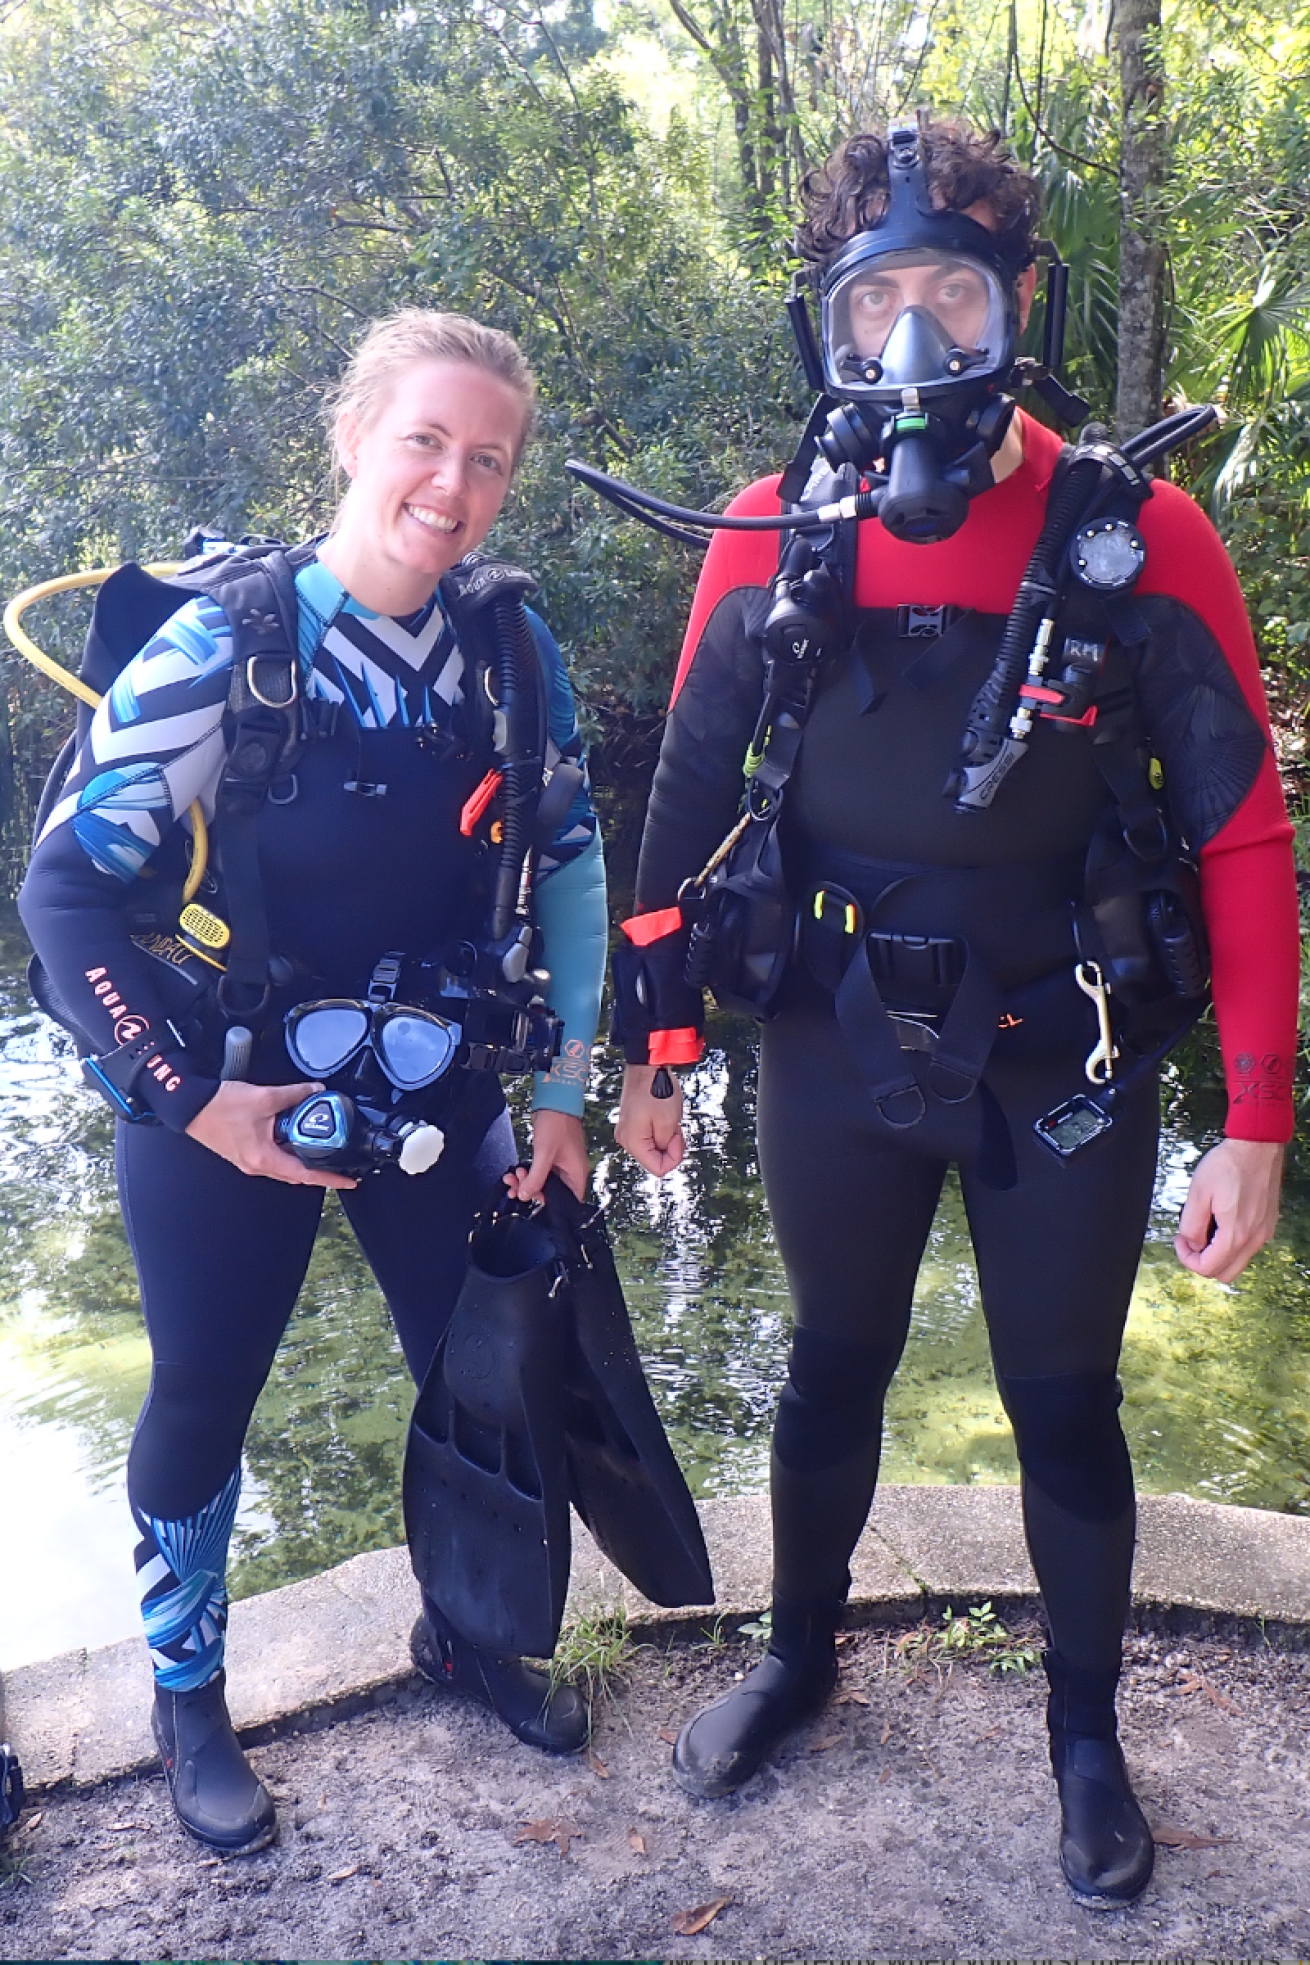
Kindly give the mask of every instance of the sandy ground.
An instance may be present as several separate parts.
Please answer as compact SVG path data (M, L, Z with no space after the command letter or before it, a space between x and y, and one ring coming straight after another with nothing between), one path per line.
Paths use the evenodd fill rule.
M901 1632L870 1630L846 1639L838 1696L741 1795L717 1804L693 1803L672 1782L667 1747L680 1721L759 1655L748 1640L638 1652L625 1688L598 1708L592 1758L554 1761L518 1744L483 1711L416 1684L367 1714L289 1734L252 1752L280 1807L280 1841L256 1857L219 1862L176 1830L160 1778L121 1782L87 1795L53 1795L29 1811L11 1853L19 1865L0 1892L0 1956L12 1959L178 1959L1151 1958L1287 1959L1310 1956L1310 1659L1237 1638L1136 1636L1123 1704L1129 1765L1162 1845L1151 1890L1129 1912L1089 1912L1071 1901L1055 1865L1055 1794L1045 1767L1041 1674L1001 1679L972 1657L941 1663L896 1653ZM684 1915L722 1904L697 1935Z

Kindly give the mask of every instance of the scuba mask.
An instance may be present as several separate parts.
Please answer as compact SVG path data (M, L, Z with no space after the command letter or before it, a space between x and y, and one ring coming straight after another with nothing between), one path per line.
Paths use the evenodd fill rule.
M1015 360L1019 336L1018 282L1023 268L1012 242L962 213L932 206L919 127L913 124L892 128L887 144L888 209L879 225L848 240L820 279L821 334L816 337L803 292L796 290L787 304L807 380L823 393L811 440L831 471L853 470L871 478L884 528L910 543L934 543L950 537L965 520L969 500L993 484L991 461L1002 442L1016 407L1005 387L1015 381L1031 384L1067 423L1082 420L1089 407L1060 383L1068 269L1050 242L1038 241L1037 252L1049 260L1042 361Z
M879 515L888 532L913 543L933 543L950 537L965 520L969 499L992 484L991 460L1007 431L1015 405L1002 392L1013 371L1019 331L1017 284L1021 268L1003 238L962 213L933 208L918 127L895 127L888 136L888 212L877 227L852 237L827 269L821 283L821 386L834 405L818 447L834 470L848 464L862 471L880 460L888 476Z
M1037 240L1034 253L1048 261L1042 359L1016 358L1020 330L1018 288L1026 252L961 212L934 208L929 190L922 137L917 123L892 127L887 138L888 208L880 223L846 241L819 280L821 323L817 335L804 291L813 276L798 276L786 304L804 375L819 397L779 487L780 515L719 514L679 506L570 458L565 469L630 515L679 542L703 548L705 530L786 531L818 538L835 524L877 517L892 535L912 543L935 543L951 537L965 521L970 499L994 485L992 462L1015 412L1008 386L1032 386L1066 426L1083 422L1091 408L1060 381L1069 270L1050 241Z

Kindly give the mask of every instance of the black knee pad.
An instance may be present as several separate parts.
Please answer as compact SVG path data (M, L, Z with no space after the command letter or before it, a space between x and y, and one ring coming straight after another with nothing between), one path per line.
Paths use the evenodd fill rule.
M1026 1477L1071 1515L1089 1522L1113 1521L1133 1504L1134 1491L1131 1463L1118 1415L1123 1394L1115 1373L1108 1371L1025 1377L997 1374L998 1389L1013 1427L1019 1459Z
M204 1506L224 1485L239 1462L247 1427L264 1381L264 1374L243 1373L226 1376L177 1362L157 1361L153 1367L149 1392L137 1423L128 1459L128 1493L134 1507L157 1520L183 1520Z
M780 1465L796 1473L818 1472L838 1464L866 1442L880 1437L883 1403L898 1354L887 1347L861 1345L803 1326L795 1327L787 1379L780 1399L772 1446Z

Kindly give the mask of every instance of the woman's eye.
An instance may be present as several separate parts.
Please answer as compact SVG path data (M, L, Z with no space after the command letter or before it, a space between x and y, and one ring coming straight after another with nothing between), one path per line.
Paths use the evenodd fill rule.
M503 475L503 463L499 456L492 454L478 454L474 461L481 467L497 475Z

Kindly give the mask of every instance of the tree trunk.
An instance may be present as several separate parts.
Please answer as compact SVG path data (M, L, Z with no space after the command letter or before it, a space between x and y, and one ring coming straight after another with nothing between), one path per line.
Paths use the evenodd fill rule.
M1116 423L1120 442L1158 420L1162 412L1164 360L1164 198L1167 169L1167 138L1163 115L1165 77L1161 44L1161 0L1116 0L1115 26L1119 57L1123 121L1120 178L1119 318Z

